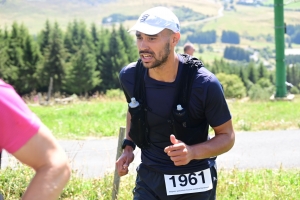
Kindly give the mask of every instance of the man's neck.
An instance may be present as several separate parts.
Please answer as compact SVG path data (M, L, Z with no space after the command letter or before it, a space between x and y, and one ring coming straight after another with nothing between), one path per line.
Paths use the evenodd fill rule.
M178 56L175 52L171 54L170 55L168 59L164 64L160 66L155 68L149 69L149 77L151 77L153 79L164 82L174 82L176 78L178 69L178 66L179 60Z

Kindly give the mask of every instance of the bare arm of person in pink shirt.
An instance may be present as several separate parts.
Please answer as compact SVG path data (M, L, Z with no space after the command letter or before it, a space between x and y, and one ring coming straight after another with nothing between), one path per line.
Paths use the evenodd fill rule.
M67 157L65 153L51 133L49 129L44 125L42 124L39 129L37 133L23 146L17 151L13 155L19 160L23 163L33 168L36 172L35 176L34 176L22 198L24 200L39 200L44 199L51 200L57 199L70 177L70 169Z
M64 187L67 183L70 177L71 171L66 154L50 131L38 118L35 114L33 114L24 102L10 85L6 84L0 80L0 150L4 149L10 153L23 163L34 169L36 173L31 181L22 197L22 200L39 200L43 199L50 200L58 199Z

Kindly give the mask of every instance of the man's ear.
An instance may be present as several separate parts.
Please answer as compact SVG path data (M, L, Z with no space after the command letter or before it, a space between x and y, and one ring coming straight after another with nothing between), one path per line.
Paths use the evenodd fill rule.
M180 33L178 32L176 33L174 33L172 37L172 42L173 46L176 46L178 43L180 39Z

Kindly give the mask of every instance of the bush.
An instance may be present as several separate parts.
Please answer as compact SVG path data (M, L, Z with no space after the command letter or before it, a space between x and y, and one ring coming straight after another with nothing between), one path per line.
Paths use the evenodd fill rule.
M294 86L294 87L291 88L290 91L291 94L299 94L299 89L298 88Z
M109 99L122 99L124 98L124 94L122 90L118 89L109 89L111 90L107 90L105 95L107 95L105 96Z
M250 89L254 84L255 83L251 82L248 78L247 80L245 80L244 84L246 87L247 92L248 90L247 94L248 94Z
M274 92L274 88L273 86L264 88L262 87L257 83L258 84L254 84L250 89L248 93L251 100L269 100L271 96Z
M261 86L263 88L271 88L269 87L273 88L272 87L274 88L273 84L271 82L268 78L260 78L257 82L257 84Z
M237 75L231 74L230 75L228 74L220 73L216 75L223 87L226 99L227 98L242 98L246 96L246 89L242 81Z

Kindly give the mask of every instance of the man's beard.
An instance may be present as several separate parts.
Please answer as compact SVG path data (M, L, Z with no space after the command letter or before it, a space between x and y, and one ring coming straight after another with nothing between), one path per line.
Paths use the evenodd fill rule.
M166 43L166 44L162 52L159 52L159 57L161 57L160 61L159 59L158 61L155 57L155 60L153 64L150 66L146 68L151 69L153 69L158 67L162 65L167 61L170 54L170 47L169 43ZM151 54L153 55L152 52Z

